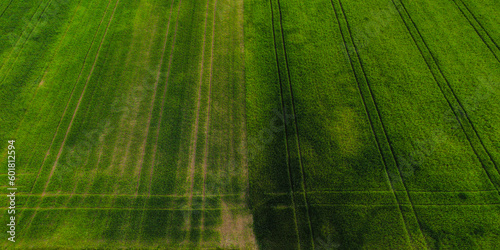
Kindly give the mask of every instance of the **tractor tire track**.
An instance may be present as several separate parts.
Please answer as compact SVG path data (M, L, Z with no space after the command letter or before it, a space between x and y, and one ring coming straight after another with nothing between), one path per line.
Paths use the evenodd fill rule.
M138 196L140 182L142 171L143 164L146 151L146 145L150 127L151 125L151 121L154 108L154 104L156 100L157 90L158 84L160 77L161 73L161 69L163 64L166 48L168 40L168 36L170 28L170 24L172 15L173 8L170 8L166 34L165 35L165 41L163 45L162 52L159 65L158 66L158 72L156 76L156 80L154 86L153 97L151 102L150 109L145 133L145 138L143 141L141 148L141 154L140 159L138 163L139 167L138 168L138 172L139 177L137 182L135 195ZM175 0L172 0L170 6L174 7L173 6Z
M48 179L45 184L39 203L40 204L45 196L46 190L50 182L50 180L54 172L66 141L68 135L82 99L91 76L98 58L101 47L104 40L106 36L107 32L115 13L117 7L120 0L117 0L109 21L105 31L98 48L91 70L89 74L78 102L69 125L62 143L55 161L53 165ZM35 210L28 223L26 229L27 232L30 227L32 222L37 213L37 210ZM94 37L95 38L107 12L108 8L107 8L99 26ZM85 64L85 62L75 85L76 86L83 71ZM69 103L72 98L70 98L67 105L65 111L67 110ZM87 54L87 56L92 46L91 45ZM107 7L109 7L111 0L110 0ZM55 139L55 134L53 139ZM47 152L47 156L49 152ZM56 132L57 135L57 129Z
M31 36L33 32L37 27L43 15L47 9L51 4L53 0L49 0L49 1L42 11L42 12L38 18L37 22L33 28L28 35L26 39L19 50L19 52L15 58L13 63L12 63L10 68L9 68L5 74L4 78L0 81L0 85L3 83L11 71L14 67L22 52L24 47L31 37ZM6 60L0 69L1 72L1 70L5 64L5 63L11 59L11 56L14 51L16 47L14 45L14 48L9 55L8 59ZM18 40L18 43L20 39L21 40L23 32Z
M94 35L91 45L88 50L86 55L77 81L76 81L69 98L66 104L65 109L56 129L56 131L53 136L49 148L46 153L38 171L37 175L34 182L30 189L29 194L30 195L32 194L33 190L33 189L36 185L43 167L49 155L55 140L63 119L65 115L70 103L76 87L78 81L85 67L86 61L93 45L101 25L106 15L109 6L111 2L111 0L109 0L106 10L102 17L100 24L97 29Z
M472 12L462 0L453 0L454 3L463 15L468 21L469 23L474 29L483 42L489 49L493 54L497 61L500 62L500 50L498 45L497 44L475 16ZM460 1L461 5L457 3ZM470 15L471 17L468 16Z
M179 1L177 8L177 12L172 44L170 52L167 70L166 74L165 85L162 95L160 113L156 129L156 133L151 160L151 167L149 175L149 181L147 189L147 199L150 199L151 194L152 184L154 169L156 162L156 156L158 144L158 140L159 136L162 119L166 101L166 95L167 93L170 73L173 60L174 51L178 28L180 11L182 4L182 0ZM145 215L144 210L141 215L140 224L141 226L144 220ZM142 234L142 227L141 229L137 241L140 242ZM147 204L147 200L146 201L143 208L146 209Z
M274 46L276 67L278 72L278 80L280 88L280 95L282 112L284 119L284 136L285 144L286 158L287 170L290 188L290 193L289 193L292 204L292 210L293 208L295 231L297 236L297 240L298 248L300 249L301 243L299 231L298 226L296 206L295 199L295 195L294 186L292 182L291 169L289 159L288 136L287 138L288 132L288 126L287 115L285 112L286 108L284 98L283 85L281 77L281 68L279 62L278 50L275 27L274 16L273 0L270 0L271 20L273 35Z
M398 12L401 18L432 75L436 83L440 89L451 110L452 110L464 133L472 149L479 160L490 181L500 195L500 179L498 166L485 146L478 132L469 117L460 100L442 71L435 57L432 53L405 6L401 0L396 0L399 4L399 5L393 0L391 0ZM481 154L483 151L486 155ZM491 177L495 175L495 179Z
M293 115L295 120L293 121L294 125L295 134L295 142L297 145L297 151L299 160L300 172L300 178L301 188L303 191L303 198L305 203L306 215L308 227L309 240L313 250L315 247L314 241L313 236L314 238L310 217L311 217L310 212L308 199L307 192L307 187L306 183L302 157L302 153L300 145L300 135L296 118L297 116L295 107L295 103L291 77L288 60L288 55L287 55L285 38L283 26L283 18L282 16L280 0L277 0L278 5L279 21L281 32L282 43L284 55L284 60L286 67L286 73L287 73L290 96Z
M64 40L69 29L80 6L82 0L80 0L78 3L77 7L69 23L68 24L66 29L58 45L45 70L41 80L40 84L38 84L32 97L28 103L33 104L33 102L37 95L39 89L42 84L49 67L50 67L51 63L56 55L58 53L62 43ZM18 124L15 134L17 135L21 126L21 125L24 120L26 116L27 111L31 108L31 105L23 112L22 118ZM41 121L40 119L36 124L38 125ZM40 143L37 143L36 147ZM28 162L30 159L29 157Z
M406 235L410 237L408 226L408 222L404 218L402 205L395 193L394 182L389 176L387 163L385 157L383 157L382 143L378 135L377 135L373 119L377 120L381 122L378 112L371 115L367 106L367 97L363 93L359 77L356 71L354 64L350 51L348 50L349 46L347 44L346 36L350 36L350 32L346 35L343 33L346 31L343 31L339 16L335 7L333 0L330 0L335 17L339 25L338 26L340 34L341 34L344 46L353 74L356 80L357 86L360 96L367 118L369 122L372 133L376 142L377 149L380 155L384 166L385 174L392 192L397 203L399 211L404 222ZM347 18L343 12L344 19L347 23ZM364 79L365 83L368 80ZM375 116L377 117L372 117L372 115ZM373 102L373 96L372 99Z
M77 103L77 105L74 111L69 125L67 129L62 143L50 173L42 194L45 194L47 188L49 184L58 162L63 150L68 135L71 129L76 115L79 109L82 100L91 77L98 59L102 45L106 37L110 25L112 21L117 7L120 0L117 0L109 21L106 28L102 39L100 43L91 69L89 73L82 92Z
M207 0L205 15L204 24L204 29L202 45L201 52L200 69L199 73L200 75L198 84L197 99L195 122L193 127L193 131L191 135L192 141L190 150L188 181L190 184L189 190L188 207L191 208L192 206L194 183L197 148L198 133L199 125L199 121L201 101L201 92L203 84L203 79L205 59L206 38L207 28L208 12L210 1L211 0ZM185 240L189 240L191 232L192 222L191 220L192 214L188 212L187 225L187 235Z
M2 63L0 67L0 73L1 71L9 60L11 59L12 54L13 54L22 38L24 33L27 32L28 28L29 25L25 25L19 37L16 41L16 42L12 48L12 51L10 51L8 57L7 55L7 59L2 61ZM37 7L34 12L31 16L28 24L31 23L36 14L37 14L38 10L43 3L43 1L40 1L39 5Z
M387 157L391 158L393 163L395 164L396 168L407 198L411 206L411 213L414 215L418 225L417 237L423 238L422 226L417 214L414 208L414 203L412 200L405 182L404 183L399 164L396 159L392 143L387 133L386 127L381 118L381 114L370 84L364 68L362 60L359 55L357 47L352 36L351 28L341 0L338 0L340 10L343 14L349 35L351 43L353 44L353 49L361 71L361 76L364 80L368 89L368 93L371 101L375 107L377 120L376 120L380 125L382 133L382 139L389 147L389 154ZM400 207L400 211L404 217L401 207ZM398 201L399 205L400 206L401 201ZM397 194L395 198L398 198ZM388 175L387 170L386 173Z
M159 135L161 123L163 117L163 113L165 106L166 100L165 98L167 93L170 73L173 60L174 50L177 35L180 10L182 4L182 0L179 0L178 7L175 27L174 32L173 40L171 48L171 52L169 57L169 61L166 76L165 85L162 97L162 102L160 110L160 116L158 120L157 128L156 132L155 141L152 158L152 165L149 176L148 192L148 196L150 195L152 186L152 180L154 171L154 167L156 162L156 157L158 142Z
M3 16L6 11L10 6L13 1L14 0L10 0L10 1L6 7L2 12L0 15L0 18Z
M204 208L205 210L206 196L206 180L208 159L209 149L209 140L210 118L211 96L213 73L214 44L215 28L216 18L217 0L215 0L213 13L212 28L211 44L210 65L210 71L208 83L209 83L207 106L207 111L205 127L205 140L203 156L202 169L202 177L203 181L202 192L202 207L201 205L202 213L200 225L200 242L203 242L203 237L205 218L205 213Z

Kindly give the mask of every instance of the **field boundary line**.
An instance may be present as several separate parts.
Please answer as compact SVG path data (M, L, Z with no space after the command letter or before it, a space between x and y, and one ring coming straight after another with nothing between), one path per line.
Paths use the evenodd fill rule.
M301 187L304 191L303 196L305 203L306 214L310 238L311 245L314 250L315 246L314 237L311 223L309 205L307 193L307 188L303 164L302 153L299 136L300 135L297 122L297 116L295 106L295 100L293 92L292 84L292 80L289 68L288 57L286 47L285 37L284 33L280 0L277 0L279 16L283 49L285 59L286 73L287 71L289 90L290 92L291 104L294 117L294 125L296 134L295 135L295 140L297 144L297 150L299 161L300 171Z
M218 0L215 0L214 5L212 25L211 47L210 64L209 85L207 105L207 113L205 127L205 142L203 155L202 170L202 175L203 180L202 189L202 204L201 208L202 212L200 226L200 241L203 246L204 225L205 221L205 214L206 192L206 183L207 165L209 150L208 151L209 143L209 138L210 134L209 131L210 127L211 95L213 74L214 42L215 30L216 16L217 4Z
M168 36L170 28L170 25L172 14L174 0L171 0L168 23L167 24L167 30L165 36L165 41L163 45L161 58L158 67L158 74L157 72L154 88L153 97L151 103L151 107L148 118L148 126L146 126L145 137L142 146L141 154L139 162L140 167L139 172L138 182L137 182L135 195L138 195L139 188L142 170L143 163L146 151L146 145L150 127L151 125L151 121L154 108L154 104L156 100L157 90L158 84L160 77L161 73L161 69L163 64L166 48L168 41Z
M287 193L290 197L292 203L292 207L294 216L294 221L295 229L297 237L298 249L302 248L301 247L301 243L299 231L298 227L297 214L297 210L295 202L295 196L294 187L292 181L291 168L289 160L289 156L288 139L287 118L285 110L285 104L283 90L283 84L281 78L281 72L278 53L276 35L275 27L274 16L273 0L270 0L271 13L272 27L274 43L275 57L276 64L278 76L278 80L280 88L280 96L282 109L282 113L284 117L284 132L285 132L284 136L285 142L286 158L287 170L290 188L290 193Z
M470 119L460 100L457 96L452 87L439 66L435 58L405 6L401 0L397 0L400 5L396 4L395 0L390 0L392 1L400 16L414 42L426 64L448 105L453 112L463 131L473 151L481 164L492 184L500 195L500 189L499 191L500 179L493 180L491 175L496 174L492 171L495 170L497 176L500 174L497 165L486 147L474 125ZM487 159L483 159L486 157L481 157L477 150L485 151ZM423 45L419 45L415 36L417 36ZM411 24L405 18L402 12L403 10ZM415 34L411 31L410 26L418 33ZM479 144L473 142L472 139L476 139ZM467 132L469 125L472 132ZM424 55L424 51L425 49L428 55ZM448 95L445 90L449 90ZM493 165L491 167L489 163Z
M89 81L98 58L101 47L103 42L105 38L110 24L114 16L114 14L120 0L115 1L115 7L109 20L108 25L102 38L97 51L96 54L93 65L89 74L83 90L74 112L71 120L62 143L57 156L50 173L48 179L45 184L44 189L41 196L42 196L38 204L38 206L41 204L47 188L50 182L52 176L54 172L66 140L68 134L71 128L74 119L77 112L86 88ZM100 24L94 36L94 39L97 34L99 30L103 20L107 13L109 5L111 1L110 0L107 7ZM37 213L36 210L30 219L27 227L26 228L26 232L30 227L32 222ZM74 86L73 90L75 89L78 82L85 66L85 61L82 67L82 70L79 75L78 79ZM65 110L66 111L72 98L71 94ZM94 43L92 43L87 54L89 53ZM60 120L63 121L64 113ZM54 138L57 134L57 129ZM49 151L47 154L51 151L49 147Z
M10 65L12 66L9 68L7 68L7 73L6 71L5 75L0 82L0 86L3 83L16 63L19 57L22 53L24 47L31 37L31 35L33 32L37 27L40 22L41 18L45 12L46 10L51 4L53 0L49 0L47 4L43 9L36 23L27 36L25 41L24 41L19 49L19 53L15 56L14 60ZM2 66L0 66L0 71L2 70L7 63L7 62L11 60L12 56L12 54L18 47L16 46L22 38L24 33L27 29L24 29L13 48L6 60L2 63ZM30 24L33 18L37 12L43 2L44 1L41 1L35 12L32 16L30 20Z
M2 12L0 15L0 18L3 16L6 11L10 6L13 1L14 0L10 0L10 1L6 7Z
M472 12L462 0L453 0L454 3L469 23L474 29L483 42L489 49L493 54L497 61L500 62L499 56L500 52L499 51L499 47L496 43L492 38L488 32L479 21ZM456 2L459 1L465 8L465 10ZM472 17L472 21L470 18L466 13L466 12ZM482 34L483 31L486 36L485 38ZM477 24L477 25L474 24L473 19ZM492 42L493 46L489 44ZM475 27L478 25L479 25L479 27Z

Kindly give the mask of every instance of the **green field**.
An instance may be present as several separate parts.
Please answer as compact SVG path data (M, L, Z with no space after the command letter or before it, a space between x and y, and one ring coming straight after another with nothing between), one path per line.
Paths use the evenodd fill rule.
M7 249L326 249L496 249L500 240L500 3L495 0L367 0L265 0L30 0L22 1L0 0L0 161L2 165L0 219L3 224L1 247ZM10 149L15 150L16 224L15 244L9 240L9 191L8 158Z

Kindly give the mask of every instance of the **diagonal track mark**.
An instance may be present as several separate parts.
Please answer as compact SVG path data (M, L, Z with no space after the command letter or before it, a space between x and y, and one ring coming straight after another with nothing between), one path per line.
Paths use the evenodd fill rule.
M78 110L80 104L91 76L97 61L102 44L105 38L117 7L120 0L117 0L109 21L104 34L99 45L98 50L94 59L94 62L87 78L85 85L78 102L67 130L55 162L52 168L47 181L45 184L44 189L42 193L42 197L38 204L40 204L46 192L48 185L57 165L60 156L66 140L74 119ZM27 232L30 227L32 222L37 213L35 209L35 211L31 217L26 228ZM80 78L84 66L82 66L82 70L79 77ZM109 6L110 1L107 5ZM103 17L104 19L106 12ZM103 19L101 19L102 24ZM107 13L107 8L106 11ZM68 104L69 106L69 101Z
M165 41L163 46L162 51L160 62L158 66L156 78L154 86L153 98L152 98L150 111L149 113L148 120L145 133L145 138L141 147L142 148L141 153L140 160L138 164L140 165L139 170L139 176L137 184L136 189L135 195L138 195L139 188L141 175L142 171L143 163L146 151L146 145L150 127L151 125L151 121L154 107L154 103L156 100L156 96L158 84L160 78L161 72L161 68L163 64L169 32L172 13L173 8L170 8L166 34L165 35ZM174 0L172 0L170 6L174 7L173 6ZM156 147L153 154L156 155Z

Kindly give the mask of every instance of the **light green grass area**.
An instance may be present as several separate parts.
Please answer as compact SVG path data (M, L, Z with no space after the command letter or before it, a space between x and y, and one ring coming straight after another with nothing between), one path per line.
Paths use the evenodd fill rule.
M243 43L243 2L222 0L192 1L188 0L146 1L112 0L108 1L48 1L12 3L0 19L2 32L10 35L1 41L2 103L1 146L7 138L16 139L18 182L16 243L2 242L2 246L22 248L148 248L255 247L251 216L245 201L248 180L246 166L246 131ZM5 210L1 220L7 223L8 217Z

